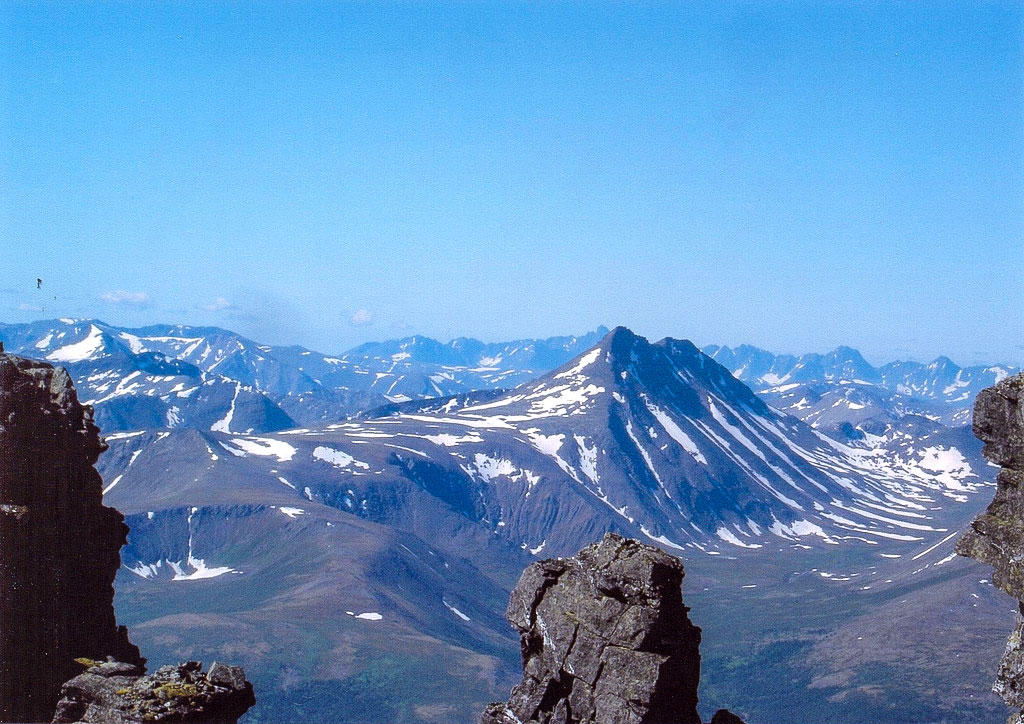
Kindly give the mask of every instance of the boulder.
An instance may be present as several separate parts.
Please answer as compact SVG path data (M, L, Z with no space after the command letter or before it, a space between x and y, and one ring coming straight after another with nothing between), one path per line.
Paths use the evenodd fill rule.
M83 660L86 670L63 685L53 722L63 724L148 724L171 723L234 724L255 702L252 687L241 668L214 662L207 673L203 673L201 663L192 661L172 666L161 667L153 675L145 675L141 667L119 662L100 663Z
M599 542L586 547L572 558L543 560L527 568L512 593L506 616L520 634L523 676L506 703L490 705L481 717L481 724L569 724L574 722L601 724L701 724L696 708L700 666L700 629L691 623L680 593L684 570L679 560L657 548L609 533Z

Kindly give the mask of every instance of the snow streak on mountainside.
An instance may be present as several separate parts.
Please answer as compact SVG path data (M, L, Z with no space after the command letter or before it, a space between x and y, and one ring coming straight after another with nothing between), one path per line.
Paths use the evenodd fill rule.
M429 539L438 520L485 529L499 540L537 554L566 554L608 529L651 540L673 549L692 549L714 554L772 544L917 543L949 534L934 512L946 503L964 500L987 484L958 449L948 444L919 445L899 453L865 444L841 444L788 415L776 411L687 341L665 340L654 345L619 327L592 349L540 379L481 402L470 396L427 412L415 405L386 417L333 424L321 429L300 428L262 437L204 432L202 461L175 478L196 477L172 492L179 505L220 504L233 500L255 502L262 495L244 486L271 491L274 503L325 504L377 522L408 527L411 532ZM110 492L111 502L126 511L153 510L156 489L144 457L133 465L127 449L142 441L126 435L120 459L129 462L122 481ZM238 490L222 482L237 478Z

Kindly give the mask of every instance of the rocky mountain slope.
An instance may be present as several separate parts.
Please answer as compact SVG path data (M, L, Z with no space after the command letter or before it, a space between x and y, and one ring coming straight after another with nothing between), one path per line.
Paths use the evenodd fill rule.
M810 538L828 544L851 540L909 542L925 540L945 530L935 504L976 494L986 483L957 448L940 441L920 444L903 458L887 450L839 444L792 417L777 412L689 343L669 339L654 345L619 327L591 350L550 374L482 403L472 396L449 400L426 412L420 404L384 417L341 423L318 429L300 428L265 437L177 431L163 444L168 432L111 435L109 499L129 512L161 501L153 496L168 468L179 478L176 495L194 488L222 503L245 496L257 481L294 500L323 503L390 526L408 517L417 535L429 536L436 520L419 512L421 505L438 506L463 526L470 522L515 547L561 554L580 548L589 536L618 531L673 547L712 553L765 546L771 540L797 545ZM161 450L187 451L181 465L169 466ZM236 468L241 489L223 481L211 492L210 477L227 482Z

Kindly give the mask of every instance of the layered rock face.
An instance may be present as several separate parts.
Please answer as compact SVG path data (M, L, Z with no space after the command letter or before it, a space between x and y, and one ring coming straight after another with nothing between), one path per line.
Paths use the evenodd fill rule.
M63 724L158 724L162 722L181 724L192 722L206 724L232 724L255 703L252 686L246 679L241 668L214 663L204 675L200 662L191 662L159 668L153 675L144 676L142 667L116 662L97 663L64 685L53 722Z
M996 494L988 509L973 521L970 529L957 543L957 553L994 566L993 584L1019 600L1016 628L1009 638L993 689L1008 705L1019 709L1024 707L1024 583L1024 375L1017 375L981 392L975 403L973 428L975 435L985 443L984 454L988 459L1002 468L997 478ZM1016 713L1009 720L1015 724L1024 724L1024 714Z
M597 724L701 724L696 708L700 666L700 629L691 623L681 595L683 564L662 550L609 533L603 540L585 548L573 558L544 560L528 567L512 593L506 616L520 633L524 676L507 703L490 705L481 717L481 724L562 724L590 722Z
M47 721L52 717L62 683L82 670L75 657L102 659L109 656L137 665L144 663L137 648L129 641L125 628L116 625L113 607L113 581L120 564L119 551L129 531L120 512L102 505L102 480L93 465L105 447L92 420L91 408L80 405L68 373L47 364L3 354L0 345L0 618L0 721Z

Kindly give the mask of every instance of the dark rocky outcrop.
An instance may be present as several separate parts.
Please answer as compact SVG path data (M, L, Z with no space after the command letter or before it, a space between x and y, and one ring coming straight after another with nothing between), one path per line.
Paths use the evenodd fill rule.
M1024 375L1017 375L981 392L975 402L973 427L975 435L985 443L984 454L988 459L1002 468L997 478L997 488L993 501L985 512L973 521L971 527L957 543L957 553L994 566L992 581L999 588L1017 599L1019 603L1016 628L1009 637L993 689L1009 706L1021 709L1024 705L1024 573ZM1024 714L1018 712L1011 717L1010 722L1024 724Z
M481 719L481 724L568 724L578 722L601 724L700 724L697 708L701 630L690 622L680 591L684 570L679 560L657 548L609 533L599 542L585 548L572 558L539 561L526 569L512 593L506 616L520 633L524 675L506 703L489 705Z
M742 719L728 710L724 709L718 709L712 717L710 724L744 724Z
M141 667L119 662L85 662L87 670L64 685L53 722L64 724L147 724L172 723L232 724L255 703L252 687L241 668L215 663L204 675L201 662L193 662L161 667L153 675L144 675Z
M105 446L93 421L91 408L80 404L67 371L39 362L3 354L0 346L0 617L0 721L47 721L52 717L62 683L82 670L75 657L102 659L109 655L138 666L144 662L123 628L116 624L113 607L113 581L120 564L119 551L129 531L120 512L102 505L102 480L93 466Z

